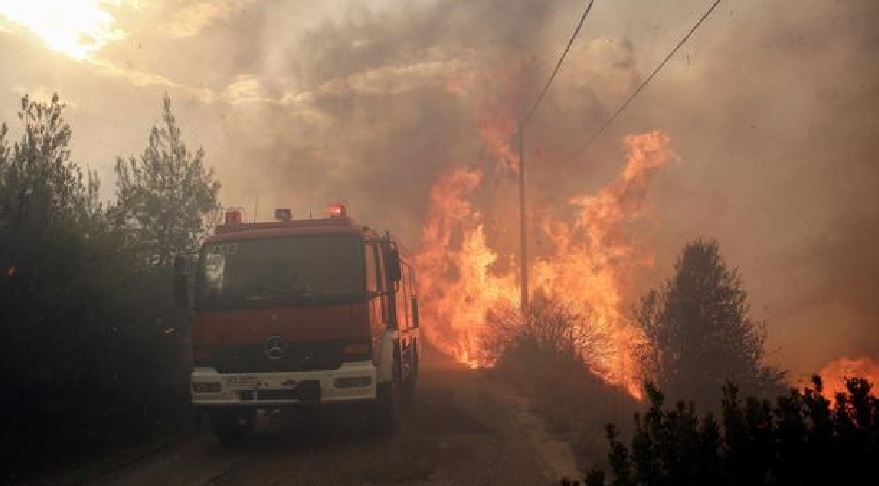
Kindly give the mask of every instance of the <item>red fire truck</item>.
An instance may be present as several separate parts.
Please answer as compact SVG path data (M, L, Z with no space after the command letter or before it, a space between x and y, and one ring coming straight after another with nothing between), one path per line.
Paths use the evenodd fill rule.
M227 212L226 224L219 226L200 251L194 279L187 275L185 259L175 260L175 295L179 303L195 306L192 327L193 355L191 389L193 404L208 414L212 430L222 440L238 439L254 431L257 411L299 406L360 402L377 430L390 432L394 429L401 399L415 392L420 348L417 290L414 270L390 233L381 234L348 218L344 205L332 206L328 218L291 221L289 210L276 210L276 222L242 223L240 211ZM195 280L194 300L187 283Z

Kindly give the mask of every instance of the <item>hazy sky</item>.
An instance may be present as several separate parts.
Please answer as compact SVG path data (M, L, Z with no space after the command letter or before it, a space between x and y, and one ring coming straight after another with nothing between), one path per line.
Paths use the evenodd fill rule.
M355 216L395 230L417 248L429 187L454 164L483 166L501 186L511 177L485 154L479 135L480 118L495 105L516 111L537 92L574 25L585 2L566 0L261 1L83 0L0 0L0 118L17 134L16 108L23 93L42 99L60 91L73 129L73 159L101 173L105 197L113 197L113 159L143 150L150 126L158 121L162 92L169 92L189 145L203 145L223 184L222 202L252 208L258 193L262 219L275 207L291 207L299 216L335 200L348 201ZM879 163L879 63L879 3L874 0L726 0L645 92L587 154L573 160L568 156L625 97L712 2L708 0L596 0L594 10L527 136L533 203L549 207L607 184L623 164L622 135L656 129L667 131L679 160L662 172L651 190L652 210L640 231L656 256L656 266L638 277L639 293L667 275L683 243L697 237L718 238L728 262L739 267L752 297L754 316L768 320L773 360L798 372L814 370L841 354L879 356Z

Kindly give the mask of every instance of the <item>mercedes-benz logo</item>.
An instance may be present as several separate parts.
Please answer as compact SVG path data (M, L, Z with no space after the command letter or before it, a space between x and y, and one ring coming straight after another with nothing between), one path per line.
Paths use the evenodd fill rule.
M268 359L275 360L281 359L285 356L287 347L288 345L286 341L283 337L275 335L267 338L264 345L264 352Z

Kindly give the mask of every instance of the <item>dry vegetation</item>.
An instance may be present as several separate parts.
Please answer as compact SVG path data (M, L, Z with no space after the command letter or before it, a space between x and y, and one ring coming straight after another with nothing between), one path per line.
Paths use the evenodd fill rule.
M486 341L487 350L497 361L494 371L498 377L510 382L527 393L538 412L548 423L552 432L573 444L581 467L591 467L605 462L608 450L604 436L605 424L630 416L637 409L638 403L619 388L608 384L590 372L581 349L602 352L603 341L589 324L588 319L572 312L568 307L556 301L541 297L535 300L526 316L514 310L494 315L491 320L491 338Z

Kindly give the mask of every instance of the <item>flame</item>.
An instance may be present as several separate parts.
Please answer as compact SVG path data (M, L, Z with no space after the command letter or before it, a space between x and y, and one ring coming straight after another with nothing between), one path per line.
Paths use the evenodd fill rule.
M874 360L868 357L853 358L845 357L841 357L834 361L827 364L818 374L821 376L824 388L824 396L832 401L836 394L846 392L846 378L861 378L865 379L874 385L879 384L879 360Z
M0 14L10 21L23 27L41 39L49 48L78 60L87 59L111 42L125 38L125 32L116 26L115 17L105 8L108 6L119 7L124 0L28 0L26 1L10 1L0 3ZM136 7L137 1L125 0Z
M514 153L511 142L518 128L512 113L506 105L485 107L480 122L480 132L487 149L496 157L500 166L513 172L518 171L518 156Z
M624 307L630 290L632 277L638 268L652 266L653 259L649 249L637 243L635 236L627 227L627 223L637 220L647 207L647 194L653 175L672 158L668 137L662 132L656 131L624 138L628 149L628 160L621 174L610 184L593 195L584 195L573 198L568 203L577 210L573 223L547 220L542 227L556 248L552 254L538 260L533 267L534 286L549 296L566 303L581 315L588 316L592 329L604 338L603 350L586 350L585 358L594 372L608 381L625 387L632 396L640 397L642 373L638 361L629 358L642 346L649 344L643 334L626 318Z
M652 256L647 248L638 244L627 224L638 219L647 207L647 192L655 173L673 157L667 136L659 131L625 137L629 157L622 172L613 182L595 194L576 196L567 202L576 215L573 221L549 220L534 230L545 232L554 249L534 259L531 286L533 290L565 303L581 315L588 316L588 323L602 339L601 353L594 349L580 350L593 373L639 397L641 392L641 371L636 360L630 359L638 347L648 344L642 333L626 319L624 310L634 269L653 264ZM477 169L457 167L437 181L431 191L422 247L415 258L420 270L425 329L431 342L471 367L492 365L482 350L482 342L491 327L486 324L493 313L519 304L516 265L502 265L507 261L513 262L513 255L501 255L487 244L485 216L472 204L476 191L482 188L483 174ZM480 129L485 145L502 167L516 171L518 161L505 139L515 127L503 111L494 111L481 118Z
M459 166L437 181L430 193L430 202L421 251L416 256L416 263L420 269L420 291L426 298L422 314L428 339L440 348L468 366L475 367L485 364L480 358L481 335L485 330L486 315L492 308L505 305L518 305L519 297L515 279L510 275L496 276L489 270L499 257L486 244L482 214L465 199L482 183L482 172Z

